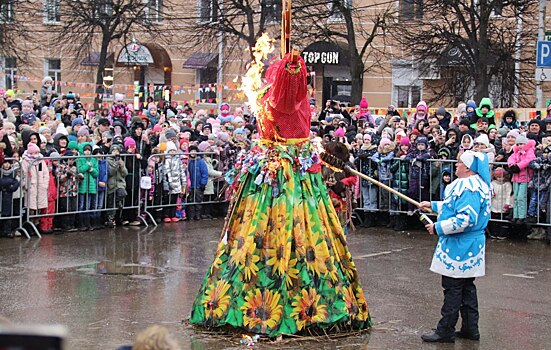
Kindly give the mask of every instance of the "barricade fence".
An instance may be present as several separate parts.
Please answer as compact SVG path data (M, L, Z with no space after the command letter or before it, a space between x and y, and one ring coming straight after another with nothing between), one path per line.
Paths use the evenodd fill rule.
M492 178L492 206L491 221L497 223L506 223L517 219L535 225L550 227L551 221L549 188L551 181L546 175L547 171L546 166L540 167L532 162L528 169L530 181L526 182L511 182L512 175L506 162L491 162L490 167ZM429 159L424 161L395 158L388 162L375 162L371 158L363 159L357 158L354 164L359 171L418 201L438 201L443 199L445 186L456 179L455 171L457 160L449 160ZM365 180L360 179L355 193L356 205L354 211L358 220L362 223L362 213L387 213L391 216L400 215L411 215L417 208L413 205L404 201L397 196ZM495 169L499 169L497 177L495 173Z
M224 191L223 172L216 170L221 163L218 155L211 153L177 153L173 154L156 154L146 158L139 154L121 154L48 157L13 159L9 158L0 177L0 197L2 206L0 224L5 232L21 231L29 239L32 233L40 237L44 233L50 233L55 230L64 231L90 230L103 227L113 227L117 225L156 225L162 219L170 218L171 223L186 218L185 211L193 207L193 214L200 218L208 217L209 205L226 202ZM167 170L177 170L183 187L176 193L170 182L175 177ZM195 174L195 179L188 175Z
M162 221L172 222L184 219L209 217L214 205L226 206L226 186L223 176L225 171L219 154L210 152L202 153L154 154L146 158L139 154L124 154L65 156L58 158L42 157L37 159L23 158L8 158L0 174L1 224L3 232L18 230L30 239L31 231L40 238L42 233L58 229L64 231L73 231L128 224L141 225L157 224ZM358 170L419 201L441 200L446 184L455 180L455 160L429 159L425 161L410 160L395 158L388 162L377 163L368 158L357 158L355 164ZM531 181L526 183L511 183L506 163L495 162L490 165L493 174L497 168L505 169L503 180L493 190L491 222L509 222L512 218L529 219L534 225L551 226L549 186L546 168L530 169ZM362 213L385 212L392 216L411 214L416 208L398 197L360 178L355 190L355 214L362 221Z

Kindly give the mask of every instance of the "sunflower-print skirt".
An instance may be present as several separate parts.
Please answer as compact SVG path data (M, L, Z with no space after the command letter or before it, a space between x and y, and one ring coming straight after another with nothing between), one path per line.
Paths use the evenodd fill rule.
M371 326L367 303L340 223L319 170L319 160L313 146L308 141L290 145L261 141L246 154L241 155L233 174L229 180L238 191L233 210L227 220L227 238L221 240L216 251L214 261L206 275L193 305L190 322L210 328L227 327L274 337L284 334L300 334L318 330L331 331L367 328Z

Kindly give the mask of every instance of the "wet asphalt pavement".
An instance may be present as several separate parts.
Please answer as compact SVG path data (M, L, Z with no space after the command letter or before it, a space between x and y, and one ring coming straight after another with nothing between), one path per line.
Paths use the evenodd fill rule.
M183 349L245 349L232 339L198 333L191 327L181 324L181 320L188 317L195 294L211 262L223 220L212 220L161 225L156 228L127 227L93 232L72 233L29 240L19 238L0 240L0 314L16 323L61 324L68 327L69 335L66 349L113 349L134 339L136 332L152 324L166 324L178 337ZM487 277L477 279L481 317L480 323L481 341L457 340L455 344L423 344L419 336L437 325L442 298L440 276L428 271L436 238L421 232L399 233L386 229L360 229L347 237L368 301L375 326L371 334L331 340L285 341L279 344L259 343L258 349L471 349L551 349L551 248L540 242L489 241L487 248Z

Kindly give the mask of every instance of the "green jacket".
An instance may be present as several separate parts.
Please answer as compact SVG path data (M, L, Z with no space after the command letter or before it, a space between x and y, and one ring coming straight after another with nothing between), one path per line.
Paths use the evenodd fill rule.
M89 193L90 194L97 194L97 179L99 171L98 160L94 157L89 158L78 158L76 162L77 169L78 173L83 175L82 181L80 181L78 193L83 194ZM89 143L83 143L79 145L79 152L82 156L84 154L83 150L85 145Z

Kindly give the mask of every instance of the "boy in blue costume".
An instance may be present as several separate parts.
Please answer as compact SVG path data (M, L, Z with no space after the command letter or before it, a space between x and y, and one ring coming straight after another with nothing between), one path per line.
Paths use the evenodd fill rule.
M485 154L468 150L463 153L458 160L456 174L458 178L446 187L443 201L424 202L420 203L419 208L425 211L435 211L438 215L438 222L424 226L430 234L437 234L439 238L430 269L434 272L442 275L442 286L444 290L444 303L441 310L442 317L438 324L435 332L422 335L422 339L427 342L454 342L456 336L479 341L478 319L479 319L477 294L474 282L475 278L485 276L485 237L484 232L489 220L491 212L490 203L491 197L490 174L488 158ZM462 318L462 326L460 332L455 332L455 327L460 313Z

